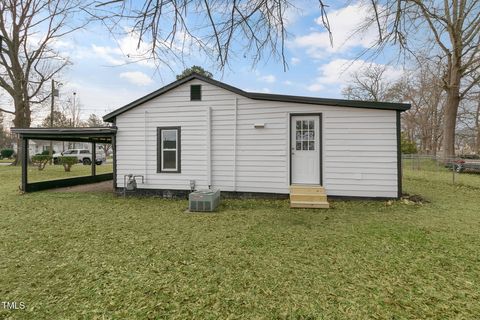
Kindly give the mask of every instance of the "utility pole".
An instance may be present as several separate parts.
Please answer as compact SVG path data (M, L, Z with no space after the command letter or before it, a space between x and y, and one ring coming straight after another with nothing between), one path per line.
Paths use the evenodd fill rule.
M55 82L53 78L51 80L51 103L50 122L50 128L53 128L53 124L54 108L55 87ZM50 165L52 164L53 148L53 142L51 139L50 141L49 155L50 157Z
M73 95L73 104L72 117L71 121L72 125L70 126L75 127L76 107L76 93L74 90ZM73 148L77 147L76 146L76 144L74 141L73 143Z

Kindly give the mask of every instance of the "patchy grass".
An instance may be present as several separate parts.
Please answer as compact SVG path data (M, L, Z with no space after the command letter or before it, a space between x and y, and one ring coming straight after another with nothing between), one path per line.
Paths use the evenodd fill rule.
M25 302L27 309L9 311L0 308L0 318L19 319L250 319L474 319L480 314L480 260L478 252L480 245L480 175L470 175L468 184L451 186L432 173L427 176L406 172L405 188L408 193L421 194L431 202L423 205L366 201L334 202L331 210L290 210L286 201L232 200L222 202L219 214L185 214L187 202L152 198L119 198L107 193L53 193L41 192L22 195L17 194L19 168L0 167L0 241L2 248L0 287L1 301Z
M435 169L428 170L428 169L423 170L412 169L406 166L403 171L404 176L407 180L407 187L409 181L414 180L421 182L427 180L432 183L434 182L436 183L449 185L454 188L461 187L467 187L480 188L480 173L456 173L455 171L446 169L442 167L437 170Z
M14 160L15 159L0 159L0 163L12 163Z

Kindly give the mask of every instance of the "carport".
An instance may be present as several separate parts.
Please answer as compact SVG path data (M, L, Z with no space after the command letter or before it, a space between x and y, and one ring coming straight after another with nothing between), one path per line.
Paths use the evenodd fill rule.
M22 163L21 191L30 192L56 188L65 187L100 182L114 179L115 175L116 162L115 139L117 127L96 127L94 128L12 128L11 132L19 135L21 146L20 150L23 154ZM103 143L112 144L113 153L113 173L96 174L96 166L95 161L92 161L91 168L91 175L71 178L53 180L28 183L29 139L76 142L86 142L92 144L92 159L96 159L96 143Z

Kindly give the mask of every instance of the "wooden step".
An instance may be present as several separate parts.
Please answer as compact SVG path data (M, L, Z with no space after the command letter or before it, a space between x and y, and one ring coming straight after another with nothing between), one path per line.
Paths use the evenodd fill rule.
M323 208L328 209L329 207L329 203L325 201L326 202L310 201L290 201L290 207L293 208Z
M300 194L325 194L325 189L323 186L317 185L291 185L290 188L290 193L293 194L299 193Z
M290 185L290 208L329 208L329 204L327 200L326 192L324 187L320 185L300 185Z
M322 194L318 193L313 194L305 193L307 194L301 193L291 193L290 196L290 201L312 201L323 202L327 202L327 198L326 194Z

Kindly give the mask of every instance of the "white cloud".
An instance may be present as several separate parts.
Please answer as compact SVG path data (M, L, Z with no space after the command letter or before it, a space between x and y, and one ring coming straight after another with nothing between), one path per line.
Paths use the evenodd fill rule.
M270 75L261 76L259 79L261 81L268 83L272 83L276 82L276 78L275 76L270 74Z
M126 35L118 40L116 42L116 46L99 46L92 43L91 48L95 56L114 66L122 65L134 63L149 68L157 68L153 54L151 51L151 43L143 41L138 44L138 35L132 32L125 31ZM90 56L80 51L80 58L85 58Z
M361 60L335 59L323 65L318 69L319 75L311 84L307 86L307 90L314 92L318 92L323 90L328 86L334 86L341 89L349 84L354 73L374 65L378 65L380 64L371 63ZM403 71L392 66L387 66L384 75L386 80L391 81L398 80L403 75Z
M92 49L94 54L99 58L103 60L112 65L122 65L126 63L126 60L122 57L122 53L120 49L118 48L111 47L107 46L98 46L94 44L92 44Z
M283 83L286 85L291 86L289 85L293 85L293 82L288 80L285 80Z
M325 86L317 82L315 83L313 83L307 86L307 90L313 92L319 92L324 90L325 88Z
M138 71L133 71L129 72L124 72L120 73L120 78L123 78L132 83L136 85L143 86L149 85L153 82L152 78L145 74L145 73Z
M296 57L292 57L291 59L291 63L292 65L296 65L300 63L301 61L300 59Z
M307 15L313 14L320 11L318 2L316 4L309 0L297 0L289 2L291 3L284 12L283 16L285 25L288 26L294 25L300 19Z
M247 88L243 89L244 91L249 92L256 92L267 93L271 93L271 90L269 88L265 87L264 88L258 89L253 89Z
M329 35L327 31L314 31L308 34L296 38L291 45L298 47L306 48L307 54L314 58L319 59L324 58L326 54L336 53L347 50L351 48L358 47L366 48L372 45L376 39L376 29L372 27L360 34L359 33L353 34L356 28L363 23L370 14L367 6L363 6L360 2L358 2L345 7L328 13L329 20L331 25L331 30L333 34L333 46L331 45ZM321 16L314 21L319 25L322 26Z

